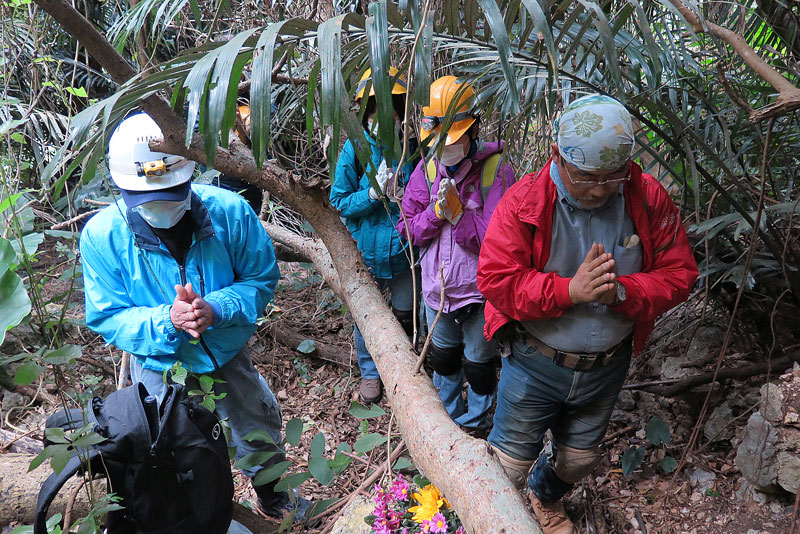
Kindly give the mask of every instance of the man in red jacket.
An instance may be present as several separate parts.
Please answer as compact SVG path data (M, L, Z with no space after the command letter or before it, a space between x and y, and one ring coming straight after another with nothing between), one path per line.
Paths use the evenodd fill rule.
M539 172L526 175L503 196L486 231L478 265L478 287L486 298L486 338L494 339L502 327L502 336L511 342L511 354L503 361L493 430L488 439L510 477L520 489L528 481L531 503L545 534L570 534L574 529L560 499L601 461L600 446L632 356L640 351L658 316L686 299L699 273L676 207L656 178L645 174L631 159L635 139L629 114L622 104L608 96L590 95L570 103L556 123L557 143L552 144L552 158ZM549 428L554 436L550 448L541 456L544 434Z

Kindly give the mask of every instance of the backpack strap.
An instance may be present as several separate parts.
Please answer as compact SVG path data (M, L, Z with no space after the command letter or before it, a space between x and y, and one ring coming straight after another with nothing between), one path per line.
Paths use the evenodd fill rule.
M499 171L501 162L503 158L503 152L494 154L485 160L483 162L481 177L481 192L484 204L495 181L497 175Z
M481 193L484 204L499 172L504 155L503 152L499 152L482 161L481 182ZM437 166L433 157L427 163L425 168L428 186L430 192L437 175Z
M74 455L67 463L60 473L52 473L45 481L39 493L35 513L34 534L47 534L47 513L49 508L59 491L67 481L70 478L80 471L84 469L86 465L92 464L100 455L100 451L96 449L90 449L86 452L89 457Z

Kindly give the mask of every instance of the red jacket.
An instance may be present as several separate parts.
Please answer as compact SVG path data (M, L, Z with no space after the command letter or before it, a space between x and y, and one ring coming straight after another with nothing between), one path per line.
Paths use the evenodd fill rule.
M557 190L549 174L549 161L540 172L527 174L505 194L496 209L487 229L480 253L477 276L479 289L486 298L485 317L485 336L490 340L502 326L513 320L520 321L560 317L572 304L568 288L570 280L552 272L541 272L548 260L551 243L554 206L557 199ZM626 301L610 309L634 320L634 353L638 354L652 330L656 318L687 298L699 274L677 208L661 185L653 176L643 173L638 165L632 164L631 179L623 188L626 212L633 222L642 244L643 258L641 273L618 277L626 290Z

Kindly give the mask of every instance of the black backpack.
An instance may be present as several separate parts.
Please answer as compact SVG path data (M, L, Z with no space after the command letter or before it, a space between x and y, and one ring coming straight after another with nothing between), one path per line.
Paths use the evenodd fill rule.
M170 385L159 407L143 385L139 383L112 393L105 399L93 398L85 417L80 409L57 412L46 421L46 428L60 427L66 430L82 427L86 422L94 423L94 430L107 440L75 453L61 472L51 474L41 488L38 498L34 528L34 534L46 534L47 511L57 493L67 480L77 473L91 469L92 474L106 473L110 490L121 496L124 509L108 512L107 525L109 534L225 534L232 518L233 483L226 441L220 423L214 414L191 399L181 385Z

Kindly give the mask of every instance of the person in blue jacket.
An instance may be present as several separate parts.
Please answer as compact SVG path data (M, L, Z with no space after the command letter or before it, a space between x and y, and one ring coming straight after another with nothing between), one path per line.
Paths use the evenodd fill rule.
M210 374L215 380L216 414L228 420L238 459L260 450L274 455L262 465L243 470L251 479L261 469L286 459L280 447L282 421L276 398L243 349L272 297L280 275L272 242L247 202L235 193L211 186L190 184L195 164L184 157L150 151L148 141L163 136L157 124L147 114L136 114L122 121L110 138L108 156L110 174L123 197L90 219L80 235L87 326L102 336L107 343L131 354L131 375L134 382L143 382L149 393L161 399L166 391L165 377L177 362L193 374ZM311 501L273 489L276 482L255 487L262 512L279 519L294 511L296 520L303 520ZM265 428L275 442L245 441L249 432Z
M339 157L330 196L333 206L339 210L345 223L356 241L364 260L381 289L389 288L393 312L409 336L413 333L413 302L415 294L409 260L408 242L394 229L401 215L398 203L417 160L412 160L397 171L397 161L386 161L375 137L377 130L375 91L371 83L371 70L368 69L361 78L356 91L355 99L362 111L362 125L371 148L372 162L378 170L376 178L381 190L377 191L371 186L364 168L359 163L351 140L346 141ZM359 392L360 398L367 403L377 402L382 397L382 384L375 364L367 349L358 327L354 325L354 336L357 358L362 377ZM406 82L393 66L388 73L394 80L392 94L398 135L402 134L401 119L404 115ZM416 152L416 143L409 139L409 154ZM368 84L371 89L364 99Z

